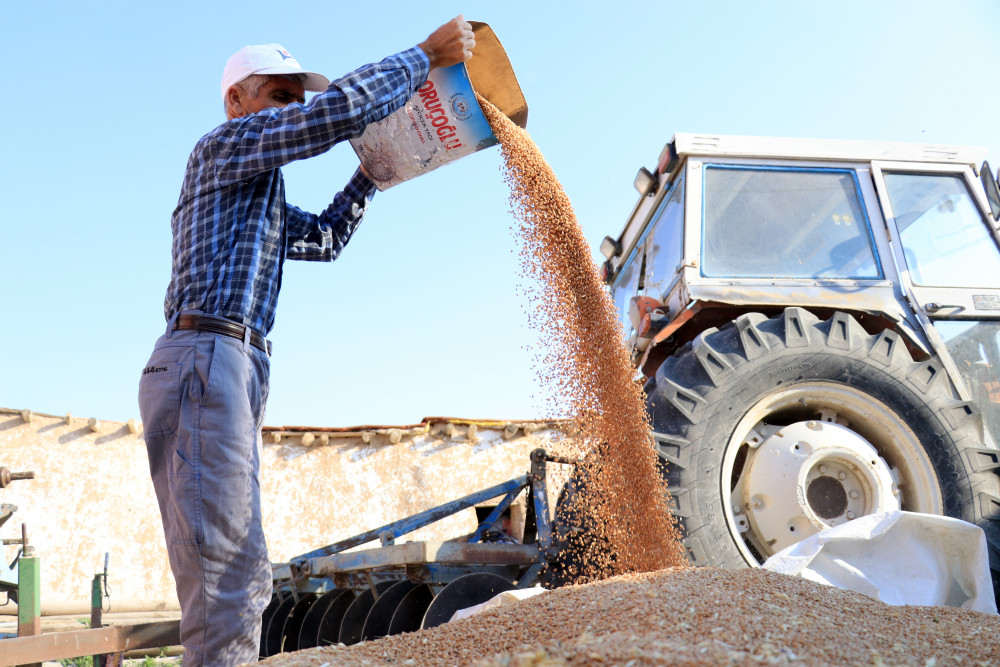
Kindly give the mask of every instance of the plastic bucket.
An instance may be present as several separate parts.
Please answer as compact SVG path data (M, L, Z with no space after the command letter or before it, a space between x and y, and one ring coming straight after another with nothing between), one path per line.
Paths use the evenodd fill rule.
M404 106L379 122L370 124L361 136L350 141L366 170L379 190L384 190L472 153L495 145L497 141L476 99L476 91L523 128L527 124L527 106L506 54L491 28L485 23L472 22L477 44L468 63L432 70L428 80Z

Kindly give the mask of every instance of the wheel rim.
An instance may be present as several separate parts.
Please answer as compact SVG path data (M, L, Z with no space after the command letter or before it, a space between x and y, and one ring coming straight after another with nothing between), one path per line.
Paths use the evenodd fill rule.
M751 564L759 563L777 551L829 526L874 512L897 508L911 511L940 514L943 507L941 492L931 462L914 432L894 411L868 394L848 386L829 382L811 382L787 386L768 395L751 407L736 426L727 443L722 468L723 497L731 498L726 509L727 526L745 560Z

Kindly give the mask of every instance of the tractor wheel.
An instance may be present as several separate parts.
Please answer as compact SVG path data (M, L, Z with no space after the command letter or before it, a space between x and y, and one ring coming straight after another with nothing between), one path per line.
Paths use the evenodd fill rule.
M820 530L879 510L894 509L946 515L980 525L987 534L995 592L1000 571L1000 481L997 450L983 446L981 416L971 403L959 400L939 360L914 362L899 335L889 330L871 336L850 314L838 313L824 322L802 308L790 308L772 319L758 313L747 314L719 329L708 329L666 361L646 386L648 405L659 455L667 464L667 479L692 563L725 567L756 566L776 552Z

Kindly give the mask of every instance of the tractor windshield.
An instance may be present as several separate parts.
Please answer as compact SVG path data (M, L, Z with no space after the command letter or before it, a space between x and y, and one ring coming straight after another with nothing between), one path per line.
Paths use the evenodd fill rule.
M917 285L943 287L1000 287L1000 253L961 176L943 174L886 173L884 179L912 281Z

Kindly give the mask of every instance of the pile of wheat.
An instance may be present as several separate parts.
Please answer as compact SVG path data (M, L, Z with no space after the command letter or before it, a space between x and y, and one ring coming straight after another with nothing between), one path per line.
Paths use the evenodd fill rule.
M262 663L271 667L337 667L345 665L384 665L514 667L573 665L759 665L764 664L893 665L995 665L1000 663L1000 616L948 607L889 606L867 596L760 569L674 568L652 573L625 575L584 585L563 587L524 601L430 629L345 647L328 647L277 656Z

